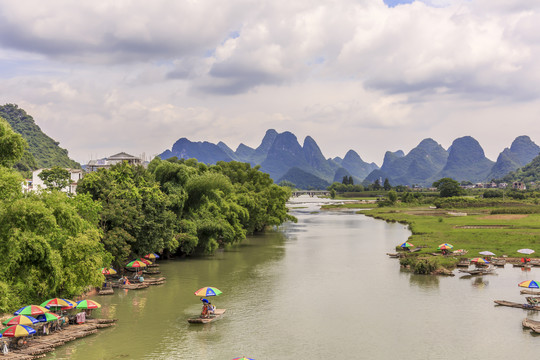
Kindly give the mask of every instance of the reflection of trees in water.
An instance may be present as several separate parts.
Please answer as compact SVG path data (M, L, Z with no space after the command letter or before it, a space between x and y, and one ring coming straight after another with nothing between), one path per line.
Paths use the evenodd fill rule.
M421 288L425 289L429 289L438 288L439 286L439 280L438 276L434 275L429 275L411 274L409 280L409 281L411 285L415 285Z
M484 279L483 277L477 277L472 281L472 285L473 287L482 288L486 287L489 283L489 281Z

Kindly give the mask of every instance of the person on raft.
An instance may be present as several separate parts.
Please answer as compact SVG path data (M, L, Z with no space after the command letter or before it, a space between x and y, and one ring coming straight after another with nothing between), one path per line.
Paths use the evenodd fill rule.
M201 317L206 318L209 316L209 302L207 299L203 298L201 300L203 303L203 305L201 313Z

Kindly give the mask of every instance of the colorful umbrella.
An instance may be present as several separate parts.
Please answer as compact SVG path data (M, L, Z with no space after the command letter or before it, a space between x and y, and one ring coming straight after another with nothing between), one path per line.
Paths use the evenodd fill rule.
M147 259L142 258L138 258L135 260L140 261L147 265L151 265L153 263Z
M470 262L473 262L479 264L489 264L489 261L486 260L482 258L474 258L470 260L472 261Z
M400 245L400 247L405 248L415 247L414 246L414 245L408 242L404 242L404 243Z
M18 337L31 335L36 333L36 330L28 326L24 325L12 325L2 330L1 332L4 337Z
M534 253L535 251L531 249L520 249L516 251L519 253L525 254L529 254L527 255Z
M78 301L76 307L78 309L92 309L101 308L101 305L98 303L92 300L80 300L82 301Z
M222 292L218 289L214 287L205 287L198 290L194 293L196 296L200 296L204 297L211 296L216 296L222 294Z
M134 260L127 264L126 267L133 268L143 268L147 266L144 262L138 260Z
M481 251L483 252L479 252L479 254L486 256L495 256L495 254L489 251Z
M242 357L238 357L238 358L231 359L234 360L255 360L251 358Z
M42 314L37 316L36 319L40 322L48 322L57 320L61 318L60 316L54 313L50 312L48 313Z
M524 281L518 284L518 286L528 288L540 288L539 284L536 281L532 280L526 280L528 281Z
M107 275L113 275L117 274L117 271L112 268L102 268L100 269L102 274Z
M50 311L50 310L42 306L34 305L30 305L23 307L18 310L13 314L16 315L30 315L32 316L42 314Z
M13 325L31 325L35 324L39 322L40 321L35 318L27 315L18 315L10 318L3 322L3 324L8 326Z
M438 249L441 250L449 250L453 248L453 245L445 243L440 245L439 245Z
M56 308L68 309L73 307L73 306L72 302L68 302L67 300L60 298L53 298L43 302L40 306L50 309L51 307Z
M155 253L151 253L146 255L143 257L149 259L154 260L158 259L161 257L157 254Z

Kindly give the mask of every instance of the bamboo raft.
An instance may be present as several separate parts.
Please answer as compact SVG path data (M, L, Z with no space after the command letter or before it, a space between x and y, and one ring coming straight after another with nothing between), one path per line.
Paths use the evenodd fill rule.
M460 269L459 272L464 273L471 275L483 275L495 273L494 272L495 269L492 267L488 267L486 268L477 268L479 269L466 270Z
M218 319L225 313L226 309L217 309L214 311L214 315L210 315L209 317L201 317L201 316L194 318L189 318L187 321L190 323L196 323L205 324L214 321Z
M84 324L76 325L70 325L60 330L45 336L37 336L31 337L27 340L27 344L24 348L18 349L10 349L8 354L1 356L2 359L9 360L27 360L36 359L44 357L46 353L54 351L56 347L63 345L68 342L97 333L99 329L114 326L117 319L87 319Z
M401 254L397 253L385 253L391 258L400 258L401 256Z
M109 287L107 288L103 288L99 290L98 295L110 295L114 294L114 292L113 288Z
M500 266L504 267L506 263L506 260L504 259L491 259L491 264L494 266Z
M540 306L533 306L535 305L517 303L503 300L494 300L494 301L497 305L511 307L517 308L521 308L527 310L531 310L540 311Z
M144 274L154 275L155 274L159 274L162 272L159 270L144 270L143 273Z
M526 289L520 291L520 294L535 295L540 295L540 291L537 291Z
M533 320L526 318L524 320L523 318L522 324L523 328L527 328L532 330L532 331L536 333L540 333L540 321Z

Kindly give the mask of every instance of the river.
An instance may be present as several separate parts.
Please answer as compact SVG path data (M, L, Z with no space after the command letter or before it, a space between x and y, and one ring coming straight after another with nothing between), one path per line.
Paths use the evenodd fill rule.
M102 330L98 334L67 344L48 355L46 359L221 359L226 360L244 356L259 360L284 359L454 359L462 358L502 359L539 356L540 339L521 328L523 317L540 320L540 315L519 309L494 306L493 300L502 299L519 302L525 301L517 286L520 281L540 278L537 268L527 272L508 266L493 275L474 278L423 276L401 270L398 261L385 256L411 235L403 225L387 223L347 211L318 211L321 200L303 197L294 199L291 212L300 221L285 224L276 230L250 237L240 245L211 257L160 261L160 269L167 278L166 284L141 290L115 290L115 295L94 297L103 307L95 315L119 319L116 327ZM206 325L187 324L187 319L200 312L201 303L192 293L200 287L212 285L222 290L224 294L212 300L220 308L228 309L222 319Z

